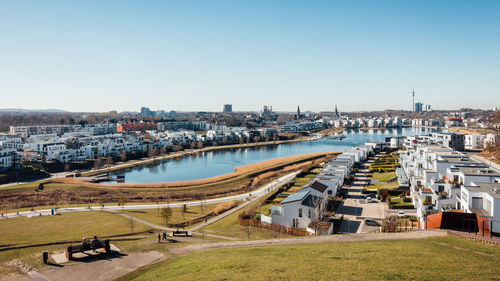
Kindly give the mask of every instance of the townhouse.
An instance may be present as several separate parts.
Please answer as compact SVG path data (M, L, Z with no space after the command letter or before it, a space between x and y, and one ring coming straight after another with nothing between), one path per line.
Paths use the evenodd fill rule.
M485 227L489 229L493 232L500 233L500 183L496 182L473 182L469 185L464 185L461 190L460 197L460 205L462 210L469 213L474 213L487 219L489 225L485 226L478 226L481 227Z
M279 205L271 207L272 223L294 228L302 228L313 234L331 234L333 227L332 223L324 220L324 214L329 197L335 197L357 163L364 160L375 152L374 146L367 144L354 147L340 154L333 160L325 164L320 171L314 178L300 190L295 193L288 195Z
M426 216L432 214L445 211L460 210L467 212L473 212L481 216L488 213L488 220L496 220L500 219L492 210L493 199L496 194L476 186L483 186L496 185L500 180L500 173L484 164L441 144L421 144L406 147L406 151L400 151L401 170L398 171L398 178L408 177L410 188L410 192L414 205L417 210L417 217L424 226ZM476 196L471 190L481 190L481 200L477 199L473 207L470 198ZM475 211L483 208L486 212Z

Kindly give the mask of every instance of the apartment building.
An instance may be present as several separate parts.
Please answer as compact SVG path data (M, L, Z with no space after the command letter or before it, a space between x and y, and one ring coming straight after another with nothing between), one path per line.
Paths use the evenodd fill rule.
M10 126L10 135L16 135L21 137L26 138L32 135L52 134L61 135L68 132L77 132L82 130L82 126L78 124L74 125L46 125L24 126Z
M16 149L8 149L0 148L0 171L4 171L8 169L19 168L20 164L21 157L18 153Z

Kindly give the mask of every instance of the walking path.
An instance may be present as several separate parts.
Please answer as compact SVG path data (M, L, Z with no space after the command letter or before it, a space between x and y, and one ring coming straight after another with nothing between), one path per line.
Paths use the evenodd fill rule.
M480 156L476 154L471 156L473 157L472 158L479 161L484 163L485 164L490 166L490 168L493 168L497 170L498 171L500 171L500 165L484 157Z
M182 207L183 205L190 206L198 206L202 204L215 204L229 201L246 200L253 201L277 189L295 178L300 171L297 171L286 175L265 185L259 189L246 193L237 195L218 198L203 200L162 204L128 205L122 206L114 205L100 206L74 207L60 208L56 211L59 213L63 213L85 211L114 211L129 210L150 209L154 209L168 206L172 208ZM41 209L43 210L27 211L16 213L10 213L0 218L12 218L22 216L44 216L51 215L51 209Z
M170 252L180 255L196 252L217 249L247 247L285 245L326 243L345 242L371 241L390 240L417 239L435 237L442 237L447 235L447 231L437 230L421 230L423 231L418 231L394 233L372 233L352 234L332 235L278 239L256 240L212 243L196 244L187 245L182 247L176 247Z

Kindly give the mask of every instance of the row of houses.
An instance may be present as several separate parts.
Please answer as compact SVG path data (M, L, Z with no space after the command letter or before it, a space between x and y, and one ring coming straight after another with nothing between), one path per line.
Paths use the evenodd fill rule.
M400 159L401 167L409 180L410 194L414 205L417 210L417 217L424 226L426 215L447 211L458 211L477 214L479 216L487 218L489 222L500 220L500 172L487 165L449 147L438 143L431 143L422 137L422 141L413 141L406 145L406 149L400 151ZM496 223L493 230L500 233L500 223Z
M351 173L354 166L358 163L364 161L379 148L383 147L376 143L367 143L345 151L330 162L326 163L318 174L300 190L295 193L289 195L277 206L271 207L272 223L281 225L292 228L304 229L313 234L331 234L333 230L333 224L329 219L324 216L329 198L337 196L345 181Z
M321 121L317 120L313 121L300 120L296 120L294 121L290 121L280 127L281 132L287 133L291 133L304 132L313 130L325 127L325 123Z
M83 161L87 159L95 159L101 157L110 157L136 151L143 151L154 148L160 149L180 145L219 142L234 143L243 139L248 140L258 136L262 139L274 139L279 132L273 128L265 128L250 130L244 127L233 127L211 124L206 132L200 133L191 130L169 131L150 130L143 132L126 132L102 134L108 132L106 128L114 124L91 124L84 127L78 126L74 127L66 125L50 126L40 126L36 131L32 128L37 126L24 126L26 130L20 132L19 127L11 127L11 132L22 133L18 135L0 135L0 149L7 150L12 154L11 150L16 152L16 159L20 158L32 161L58 161L62 163L67 163L73 161ZM2 168L17 168L19 161L11 161L6 158L2 163ZM17 165L9 165L13 162ZM42 134L33 134L42 132Z
M452 148L457 151L470 150L477 150L485 148L489 145L494 145L496 142L496 134L467 134L444 132L435 132L425 138L431 143L436 143ZM406 143L414 139L406 137L394 137L390 139L390 146L393 148L404 147Z
M397 128L401 127L409 122L409 121L398 116L394 117L378 118L366 118L362 117L358 118L351 118L347 116L340 117L336 117L330 118L327 122L331 125L335 127L352 128L378 128L382 127L391 128Z
M23 138L27 138L33 135L55 134L59 136L68 133L88 132L91 135L100 135L111 134L116 132L116 124L112 123L103 123L101 124L88 124L82 125L78 124L68 125L42 125L20 126L10 126L10 135L18 136Z

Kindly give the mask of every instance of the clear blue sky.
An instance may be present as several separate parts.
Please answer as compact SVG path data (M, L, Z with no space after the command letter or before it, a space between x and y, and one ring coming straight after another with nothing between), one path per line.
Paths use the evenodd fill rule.
M74 111L138 110L141 106L169 110L204 110L221 111L223 103L233 103L233 110L259 110L264 104L273 105L274 110L293 111L299 103L303 110L333 110L335 103L343 110L411 109L410 94L414 87L418 101L431 104L435 109L453 109L462 107L489 108L500 105L500 1L304 1L236 1L123 1L46 1L0 0L0 108L56 108Z

